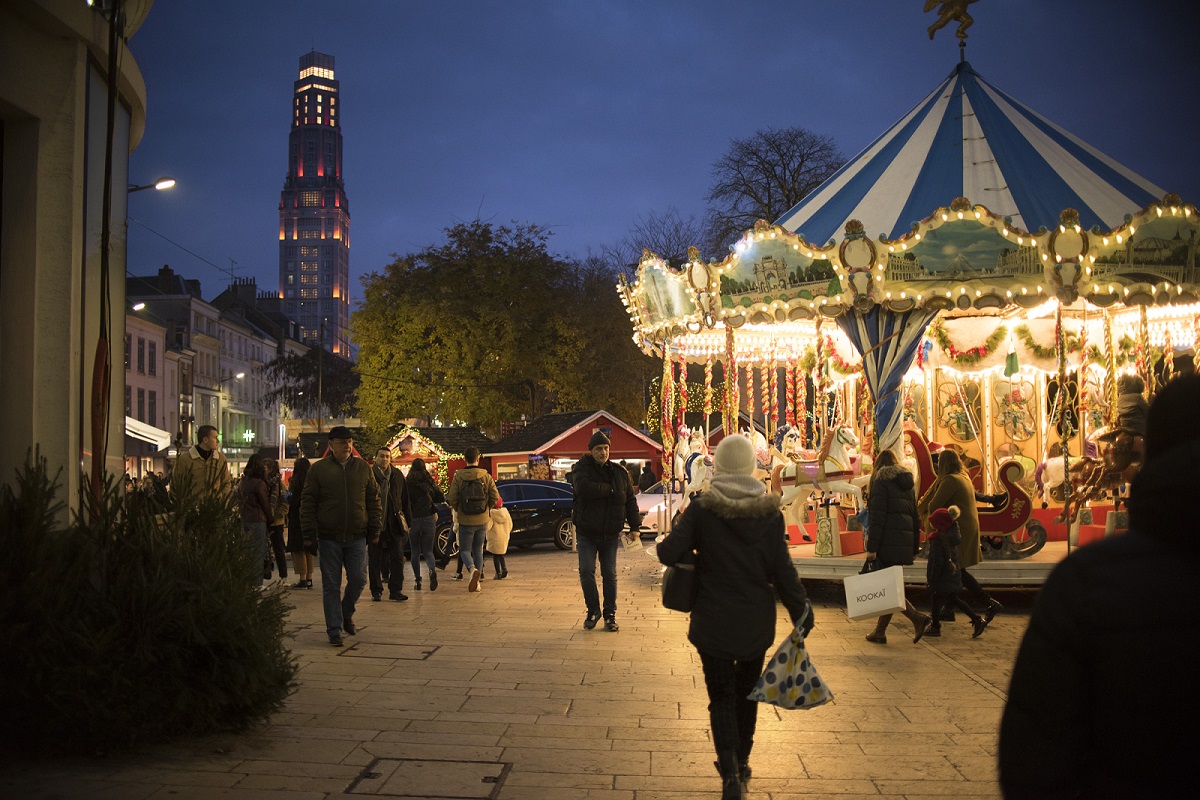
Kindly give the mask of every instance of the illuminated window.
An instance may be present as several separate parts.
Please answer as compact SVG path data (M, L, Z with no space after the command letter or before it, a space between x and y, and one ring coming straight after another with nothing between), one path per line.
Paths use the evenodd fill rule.
M308 67L300 72L299 77L300 80L310 77L325 78L325 79L334 80L334 71L329 69L318 67Z
M315 246L300 246L300 256L315 256L319 255L319 248Z
M290 286L294 285L294 275L288 273L286 283L289 287Z
M321 192L317 191L303 191L301 194L301 206L321 206Z
M312 230L305 230L300 232L300 238L311 239L320 238L320 232Z
M317 116L317 123L318 125L323 124L322 120L323 120L322 116Z
M323 96L322 94L318 93L317 98L317 102L320 103L322 102Z

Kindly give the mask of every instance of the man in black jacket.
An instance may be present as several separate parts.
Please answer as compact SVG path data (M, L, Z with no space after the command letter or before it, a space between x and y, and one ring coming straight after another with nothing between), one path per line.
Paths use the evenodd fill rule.
M374 460L373 473L377 482L382 510L382 534L379 542L368 545L368 564L370 587L374 601L381 601L383 589L382 566L386 557L389 570L388 580L389 600L402 601L409 599L402 591L403 585L404 548L412 522L412 510L404 476L392 466L391 452L386 446L378 449Z
M609 460L610 441L602 431L596 431L588 442L589 453L576 463L570 475L574 489L573 520L575 525L581 586L587 608L584 629L594 629L601 616L601 606L595 579L596 563L599 557L603 586L603 614L606 629L614 632L620 629L615 619L617 586L616 569L616 554L622 529L627 523L632 532L639 532L641 519L631 478L625 469Z

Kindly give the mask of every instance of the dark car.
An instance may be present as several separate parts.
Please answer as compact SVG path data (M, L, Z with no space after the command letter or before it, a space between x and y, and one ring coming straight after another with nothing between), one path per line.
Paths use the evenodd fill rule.
M571 517L573 498L573 487L567 482L527 479L497 481L497 489L513 520L509 546L523 549L539 543L553 543L561 550L570 550L573 545L575 532ZM442 504L439 508L435 546L439 560L446 560L457 556L458 544L453 532L451 511L448 506Z

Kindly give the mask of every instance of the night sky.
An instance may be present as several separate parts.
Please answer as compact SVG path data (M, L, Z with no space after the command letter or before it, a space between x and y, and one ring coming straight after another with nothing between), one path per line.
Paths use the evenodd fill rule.
M172 190L131 195L129 217L223 268L234 258L238 277L256 277L260 288L278 289L278 201L285 173L292 93L300 56L312 49L334 55L341 92L345 185L350 204L352 303L363 296L358 279L405 253L442 241L443 228L476 218L537 223L552 229L551 250L577 258L622 239L639 216L669 209L702 218L713 165L732 139L750 137L759 129L798 126L830 136L850 158L929 93L953 68L959 56L952 23L929 42L922 0L722 0L346 0L340 4L307 0L159 0L129 43L148 86L146 133L130 161L131 182L172 174L180 183ZM1106 0L984 0L973 4L967 59L985 79L1158 185L1200 204L1200 161L1197 157L1197 4ZM166 262L187 277L200 279L206 300L225 288L226 274L132 222L129 227L129 271L147 275Z

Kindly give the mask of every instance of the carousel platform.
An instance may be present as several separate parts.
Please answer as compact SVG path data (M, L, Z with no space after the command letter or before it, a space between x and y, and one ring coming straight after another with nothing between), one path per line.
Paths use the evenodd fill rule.
M1010 560L985 560L969 570L985 586L1041 586L1054 567L1067 555L1067 543L1063 541L1049 541L1041 550L1030 557ZM813 554L814 544L803 544L788 548L801 579L831 580L840 581L848 576L858 574L862 567L864 555L860 554L837 557L818 557ZM904 569L905 583L923 585L926 581L926 561L920 560Z

